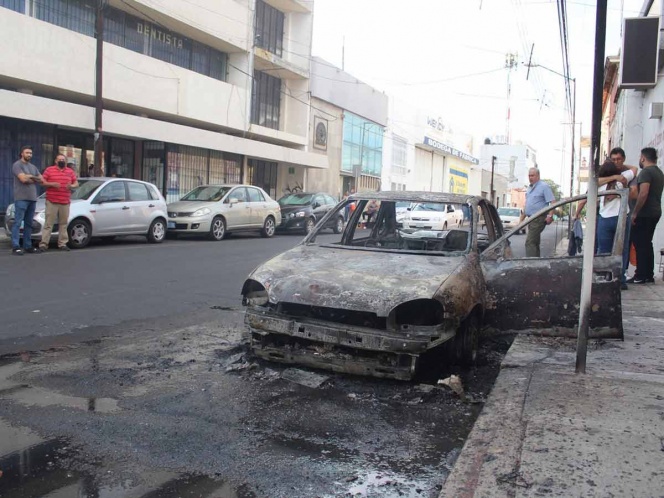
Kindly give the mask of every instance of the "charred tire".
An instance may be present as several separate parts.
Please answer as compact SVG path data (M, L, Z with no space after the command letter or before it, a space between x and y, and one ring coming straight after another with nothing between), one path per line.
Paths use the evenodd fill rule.
M70 223L67 228L69 240L68 244L71 249L81 249L86 247L90 243L92 236L91 224L86 220L82 218L77 218Z
M476 362L479 341L480 321L478 314L473 311L461 324L454 338L451 342L453 359L460 364L471 365Z
M261 231L261 236L265 238L270 238L274 236L276 229L275 221L272 216L268 216L265 221L263 227Z
M335 223L333 229L334 234L338 234L342 232L344 227L344 221L343 217L338 217L337 221Z
M309 217L305 222L305 224L304 233L307 235L312 232L315 226L315 222L314 218Z
M208 234L208 239L214 241L219 241L223 240L226 235L226 227L225 220L221 216L217 216L212 220L209 233Z
M165 221L160 218L153 220L150 226L147 235L147 239L149 243L154 244L161 243L165 238L167 230Z

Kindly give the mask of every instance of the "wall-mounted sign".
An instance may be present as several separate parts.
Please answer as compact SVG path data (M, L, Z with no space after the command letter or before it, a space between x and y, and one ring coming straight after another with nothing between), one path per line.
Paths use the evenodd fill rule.
M314 147L320 149L325 150L327 149L328 133L328 121L318 116L314 116Z
M449 171L449 192L457 194L468 194L468 172L465 168L455 167L451 167Z
M184 40L171 33L163 31L150 24L138 22L137 25L137 32L146 36L146 37L150 37L161 42L179 49L183 48Z
M472 156L448 145L436 140L429 137L425 137L423 143L428 146L441 151L446 154L454 156L476 165L479 165L479 160Z

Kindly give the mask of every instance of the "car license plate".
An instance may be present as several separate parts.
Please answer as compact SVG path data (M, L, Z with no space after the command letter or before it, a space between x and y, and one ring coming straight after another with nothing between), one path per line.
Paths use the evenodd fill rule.
M175 229L176 227L176 223L171 221L170 220L167 224L167 228L170 229Z

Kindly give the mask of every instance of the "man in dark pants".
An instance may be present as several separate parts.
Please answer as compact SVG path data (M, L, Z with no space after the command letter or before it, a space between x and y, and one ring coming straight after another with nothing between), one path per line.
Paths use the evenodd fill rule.
M654 255L652 241L655 230L662 213L661 204L662 192L664 188L664 174L657 165L657 153L655 148L647 147L642 150L639 164L642 169L638 176L638 197L631 216L632 230L632 240L636 248L637 266L635 274L628 282L636 284L654 283Z
M20 151L20 159L13 164L12 171L14 178L14 196L15 218L11 233L12 254L20 256L29 253L39 253L38 249L32 247L31 237L33 220L37 198L37 191L36 184L42 182L42 177L37 167L30 162L33 154L31 146L23 146ZM20 246L20 232L21 224L23 224L23 247Z

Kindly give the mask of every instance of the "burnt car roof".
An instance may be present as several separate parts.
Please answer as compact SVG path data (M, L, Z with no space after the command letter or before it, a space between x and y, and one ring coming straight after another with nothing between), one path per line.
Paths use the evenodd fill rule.
M435 202L464 204L471 203L475 203L481 199L480 197L466 194L456 194L437 192L415 191L385 191L381 192L365 192L353 194L349 196L349 200L367 200L390 201L401 202L399 201L422 202Z

